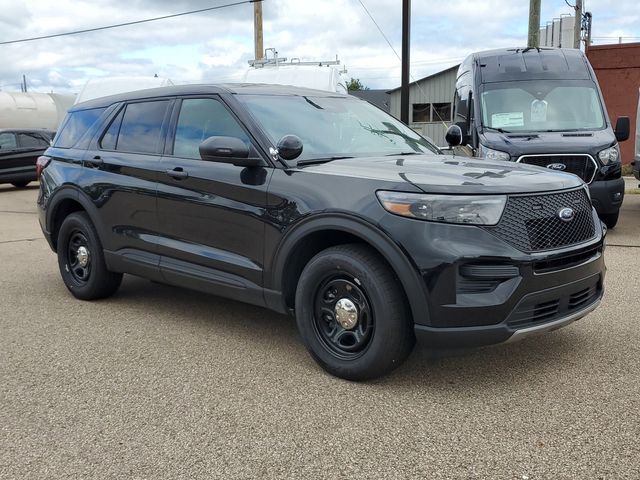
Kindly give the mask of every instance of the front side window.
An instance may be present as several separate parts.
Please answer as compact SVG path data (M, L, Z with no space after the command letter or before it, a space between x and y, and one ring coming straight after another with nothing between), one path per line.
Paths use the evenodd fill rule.
M156 101L127 104L117 138L116 150L120 151L138 153L160 153L162 149L162 126L170 100L164 100L162 101Z
M508 131L560 131L594 129L602 129L605 125L603 112L598 92L593 83L588 81L557 80L559 81L541 80L537 81L502 82L485 85L481 97L483 126Z
M17 147L15 135L12 133L5 132L0 134L0 150L4 151L16 149Z
M61 148L72 148L80 139L95 123L104 112L105 108L95 108L97 109L80 110L69 113L65 122L55 139L54 146Z
M173 152L174 156L196 159L200 159L199 146L203 141L212 136L228 136L240 138L247 144L251 143L248 136L235 118L229 112L220 101L209 98L200 98L196 99L187 99L183 100L177 124Z
M338 156L358 157L415 153L440 153L439 149L427 140L388 114L366 102L358 99L344 96L254 95L237 95L238 100L244 104L256 120L260 123L274 145L285 135L294 134L303 141L303 151L299 159L314 159Z

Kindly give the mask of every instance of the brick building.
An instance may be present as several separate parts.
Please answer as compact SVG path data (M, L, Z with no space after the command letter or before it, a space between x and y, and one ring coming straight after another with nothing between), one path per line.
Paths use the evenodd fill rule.
M631 121L631 134L629 140L620 144L622 160L625 164L630 163L634 157L634 143L640 82L640 43L589 46L587 56L594 69L603 94L607 110L614 128L618 116L628 116Z

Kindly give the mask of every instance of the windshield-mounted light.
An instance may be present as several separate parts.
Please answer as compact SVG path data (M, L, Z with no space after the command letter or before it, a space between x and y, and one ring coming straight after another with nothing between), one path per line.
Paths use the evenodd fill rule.
M479 157L484 158L491 161L510 161L510 156L508 153L488 148L480 143L479 153Z
M617 143L616 144L599 152L598 157L603 164L605 165L619 161L620 156L619 147Z
M497 224L502 215L507 199L507 195L465 195L425 194L385 191L378 191L377 196L383 207L391 213L407 217L437 222L477 225L493 225Z

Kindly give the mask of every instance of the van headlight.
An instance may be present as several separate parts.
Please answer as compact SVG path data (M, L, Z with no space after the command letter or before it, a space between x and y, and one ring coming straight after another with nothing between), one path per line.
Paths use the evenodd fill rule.
M407 217L431 221L460 224L487 225L495 225L499 222L507 200L507 195L459 195L410 193L386 191L378 191L377 195L383 207L391 213Z
M617 143L613 146L603 150L598 153L598 157L603 164L605 165L619 161L620 157L619 147Z
M492 161L509 161L511 157L508 153L501 151L488 148L481 144L480 145L479 152L478 156L486 159Z

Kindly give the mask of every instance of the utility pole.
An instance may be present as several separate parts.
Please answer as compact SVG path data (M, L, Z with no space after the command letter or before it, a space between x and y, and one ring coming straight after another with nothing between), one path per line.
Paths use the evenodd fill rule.
M541 9L541 0L530 0L529 22L528 29L528 42L527 46L530 48L539 48L540 15Z
M263 24L262 5L262 1L260 0L254 2L254 35L255 57L256 60L260 60L264 57L263 38Z
M401 85L401 99L400 120L407 125L409 125L409 88L410 66L410 46L411 0L403 0L402 21L402 62Z
M582 0L576 0L575 11L574 34L574 48L580 49L581 38L582 18L583 4Z

